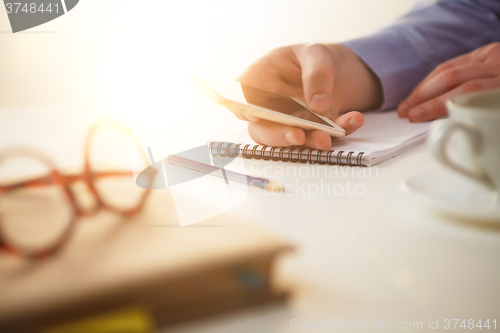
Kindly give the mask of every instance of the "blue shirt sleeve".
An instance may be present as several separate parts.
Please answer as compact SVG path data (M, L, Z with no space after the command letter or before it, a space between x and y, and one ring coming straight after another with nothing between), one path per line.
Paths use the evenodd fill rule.
M384 101L381 109L395 108L431 70L441 63L489 43L500 41L500 0L430 0L420 2L413 10L390 26L373 35L343 43L353 50L373 71L378 77L382 85L384 96Z

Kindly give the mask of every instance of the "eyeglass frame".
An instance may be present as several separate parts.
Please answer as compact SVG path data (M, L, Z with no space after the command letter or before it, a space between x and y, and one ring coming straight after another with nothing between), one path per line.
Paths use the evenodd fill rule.
M92 138L99 129L106 126L113 126L129 135L132 131L120 123L112 121L102 121L93 125L90 129L86 139L84 151L84 171L80 174L62 174L57 168L53 160L38 150L26 147L12 147L0 151L0 165L10 157L21 156L31 158L43 163L50 170L48 175L8 185L0 185L0 195L23 188L50 186L61 186L66 198L72 209L73 213L67 226L53 243L45 247L31 251L5 241L2 237L2 219L0 210L0 250L30 259L42 259L57 253L69 241L79 218L93 215L101 209L106 209L125 216L132 216L136 214L143 208L150 191L149 186L145 188L143 193L135 206L129 209L119 209L108 204L103 200L94 183L98 178L109 177L127 176L134 175L132 171L116 171L96 172L91 170L90 155ZM88 187L96 203L93 210L85 210L78 205L75 194L70 188L75 182L83 181ZM147 164L147 157L134 136L134 142ZM151 184L154 180L154 174L150 180Z

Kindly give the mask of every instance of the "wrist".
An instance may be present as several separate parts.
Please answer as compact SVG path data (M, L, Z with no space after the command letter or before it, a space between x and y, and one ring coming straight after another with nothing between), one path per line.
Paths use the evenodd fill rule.
M340 112L344 112L353 110L357 110L361 111L379 108L383 102L383 92L381 83L379 79L375 74L363 61L358 55L347 46L340 44L332 44L332 48L339 58L340 66L340 72L336 80L339 84L337 86L340 90L341 101Z

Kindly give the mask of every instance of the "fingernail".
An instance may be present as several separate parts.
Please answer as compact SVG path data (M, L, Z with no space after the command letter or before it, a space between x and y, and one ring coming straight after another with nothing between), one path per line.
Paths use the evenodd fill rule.
M399 105L398 110L398 114L401 116L407 116L407 114L409 110L409 104L407 102L403 102Z
M329 96L326 94L315 94L311 99L310 105L309 106L315 111L324 111L328 110L329 106Z
M354 118L351 118L348 123L350 127L354 128L358 128L361 127L361 123Z
M424 116L424 111L422 108L418 107L418 108L413 109L409 112L408 117L413 121L417 121L422 120L422 119Z
M295 137L291 132L287 132L284 137L287 142L293 145L299 145L299 143L297 139Z

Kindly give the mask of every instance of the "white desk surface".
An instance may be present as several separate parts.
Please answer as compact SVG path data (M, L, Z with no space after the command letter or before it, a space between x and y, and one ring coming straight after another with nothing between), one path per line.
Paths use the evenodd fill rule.
M498 320L500 313L500 267L498 263L500 252L500 229L477 225L437 214L403 194L399 187L400 182L414 174L437 165L426 149L424 144L407 153L378 165L379 177L370 179L342 178L334 180L342 184L348 180L365 185L366 193L362 196L313 196L309 201L306 195L286 196L261 195L249 197L232 212L236 216L291 240L298 245L298 251L280 264L280 277L291 286L294 293L290 303L285 306L264 308L184 326L164 332L186 333L191 332L289 332L291 318L301 322L329 320L335 322L353 322L359 319L373 322L390 321L394 326L399 322L422 322L425 332L429 322L439 321L439 331L444 331L444 319L460 319L457 330L463 319ZM302 182L320 184L320 178L311 178ZM272 166L277 162L261 162L261 167Z
M358 178L352 174L324 180L331 184L342 183L363 184L365 195L313 196L308 200L306 193L287 195L262 194L249 196L229 214L290 240L297 245L297 251L279 262L277 273L279 279L293 291L290 302L284 305L261 307L180 325L164 330L176 333L201 332L286 332L290 330L290 320L295 318L299 322L330 320L334 322L347 322L359 319L374 322L422 322L425 332L429 322L439 320L439 331L443 331L444 319L465 319L500 320L500 266L498 260L500 253L500 228L490 227L469 223L438 214L415 202L400 191L399 183L414 174L437 165L422 145L403 155L378 165L378 177ZM22 144L34 146L52 155L58 162L80 162L83 138L88 124L101 115L88 113L81 114L55 112L26 108L0 109L0 147ZM279 183L321 184L321 177L309 177L296 180L292 177L276 179ZM259 161L258 167L267 170L268 174L279 165L286 166L291 163ZM318 165L309 165L314 170ZM350 169L336 166L341 170Z

